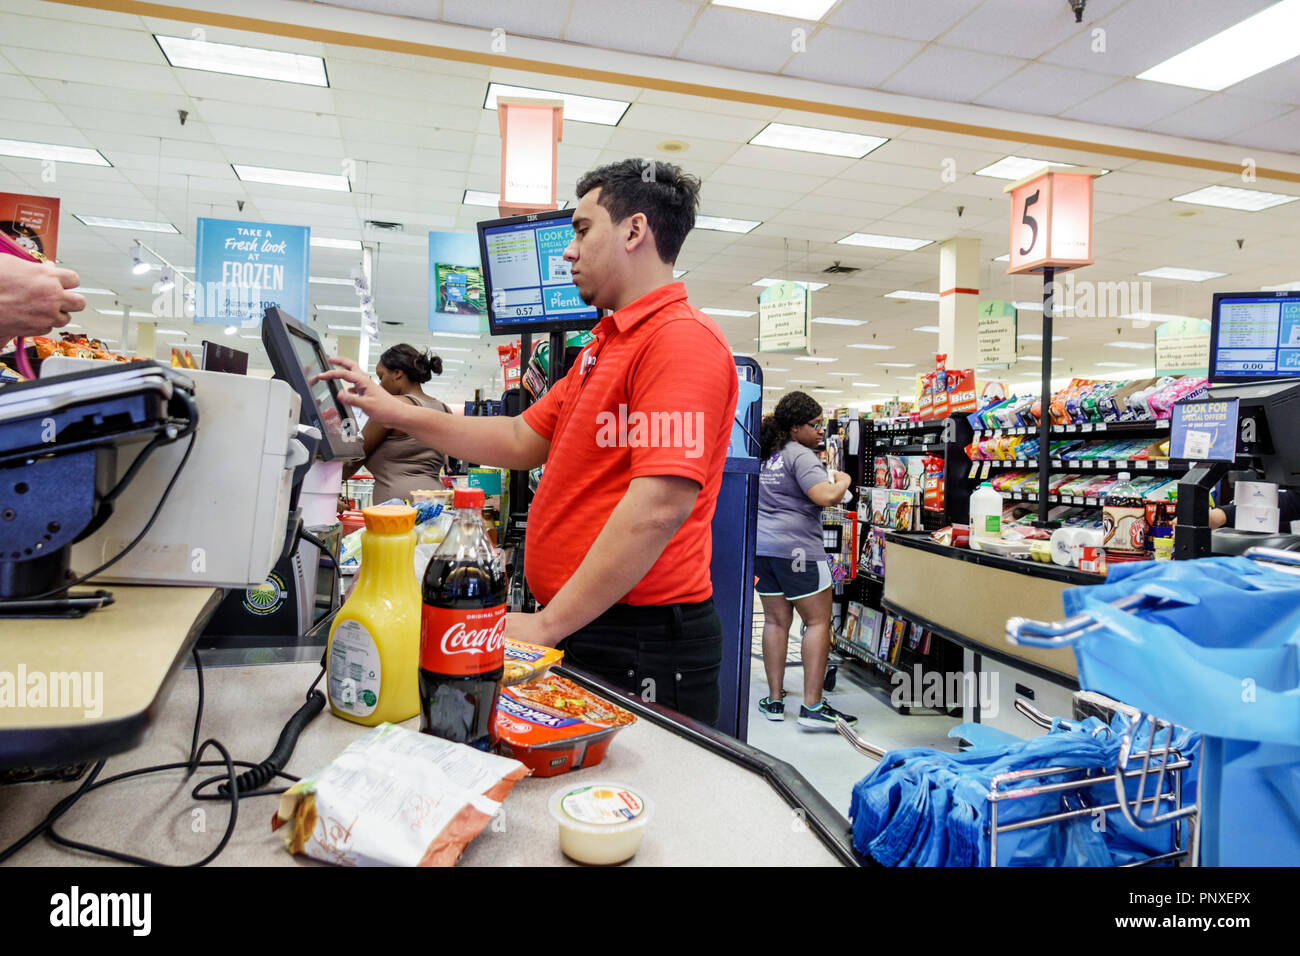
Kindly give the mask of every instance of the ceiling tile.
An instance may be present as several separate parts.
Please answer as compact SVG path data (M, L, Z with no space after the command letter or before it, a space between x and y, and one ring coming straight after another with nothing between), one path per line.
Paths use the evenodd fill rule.
M1279 103L1268 103L1220 94L1208 98L1148 125L1147 129L1187 138L1211 140L1222 140L1242 130L1252 128L1289 112L1289 107Z
M1008 77L1027 62L1021 59L938 46L930 46L881 85L881 89L903 94L965 103Z
M1300 147L1300 110L1294 110L1267 122L1239 133L1235 139L1244 145L1284 152L1295 153Z
M876 87L923 49L923 44L891 37L876 36L845 29L821 28L808 38L806 48L793 56L783 70L784 74L840 85L868 88Z
M777 72L795 54L792 49L793 31L797 29L807 32L810 26L807 22L709 6L698 18L677 52L677 58L720 66L765 72Z
M980 96L973 101L981 105L1020 112L1055 115L1115 84L1115 79L1107 75L1063 68L1041 63L1032 63Z
M1018 0L983 0L970 14L942 35L941 41L944 45L982 51L996 51L1033 60L1075 35L1090 35L1093 24L1124 4L1125 0L1087 0L1083 23L1076 23L1074 14L1066 3L1025 3Z
M558 38L564 26L570 4L569 0L530 0L525 4L504 0L442 0L442 19L447 22L482 27L489 30L500 28L510 33L538 37Z
M900 3L895 0L842 0L827 20L830 24L862 31L929 42L936 39L956 23L971 12L973 4L968 0L930 0L924 3Z
M1208 96L1204 91L1133 79L1125 79L1061 113L1063 117L1092 123L1114 125L1132 128L1143 128Z
M699 9L697 5L674 0L575 0L563 37L572 42L656 56L671 56L686 34ZM647 24L653 24L653 29L647 29Z

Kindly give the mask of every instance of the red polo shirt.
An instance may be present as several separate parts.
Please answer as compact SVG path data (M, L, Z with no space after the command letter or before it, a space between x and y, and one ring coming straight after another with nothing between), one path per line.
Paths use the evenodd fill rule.
M543 605L549 603L577 569L634 477L678 475L696 481L702 489L690 514L647 574L621 601L639 606L702 601L710 598L711 522L721 481L738 395L737 374L729 345L717 325L687 302L682 282L663 286L602 319L569 373L523 414L526 424L551 442L544 473L529 513L525 569L529 586Z

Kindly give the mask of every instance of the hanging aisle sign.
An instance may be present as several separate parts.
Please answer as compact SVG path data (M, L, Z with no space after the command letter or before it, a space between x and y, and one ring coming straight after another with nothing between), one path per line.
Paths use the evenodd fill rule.
M554 100L497 96L496 100L501 144L501 177L498 209L502 217L556 209L556 185L558 145L562 135L563 100Z
M1155 330L1155 375L1180 374L1206 375L1209 363L1211 323L1207 320L1187 318L1168 321Z
M784 351L808 351L810 344L811 294L798 282L784 281L768 287L759 295L759 352Z
M978 307L978 366L1014 364L1016 360L1017 344L1018 312L1013 303L993 300L980 303Z
M1092 264L1092 230L1093 180L1100 170L1079 168L1064 169L1045 168L1003 188L1011 197L1010 244L1007 274L1040 273L1049 266L1059 272Z
M278 307L299 321L308 321L308 293L310 246L310 227L202 218L197 219L196 246L194 321L198 323L250 326L259 324L266 308Z

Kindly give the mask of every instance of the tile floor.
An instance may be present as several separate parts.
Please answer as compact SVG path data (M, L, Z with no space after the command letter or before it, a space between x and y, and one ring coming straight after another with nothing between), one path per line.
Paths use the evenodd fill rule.
M785 681L786 696L786 719L781 722L769 721L757 710L757 701L769 693L761 653L763 618L760 600L755 596L748 732L748 744L791 763L836 807L847 815L852 786L875 767L875 761L856 752L837 732L803 728L796 722L802 698L803 671L799 659L799 621L797 613L790 640ZM838 710L858 716L857 730L862 737L887 750L915 746L927 746L949 751L958 749L946 733L960 722L957 718L931 714L901 715L890 705L887 685L854 675L854 664L841 664L835 689L826 693L827 700ZM831 663L840 662L840 656L832 649Z

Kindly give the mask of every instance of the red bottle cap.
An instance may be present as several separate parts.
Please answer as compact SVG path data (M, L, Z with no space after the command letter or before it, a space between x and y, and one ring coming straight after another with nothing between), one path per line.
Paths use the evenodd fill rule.
M453 495L453 507L459 509L463 508L482 509L485 503L485 494L482 488L456 488Z

